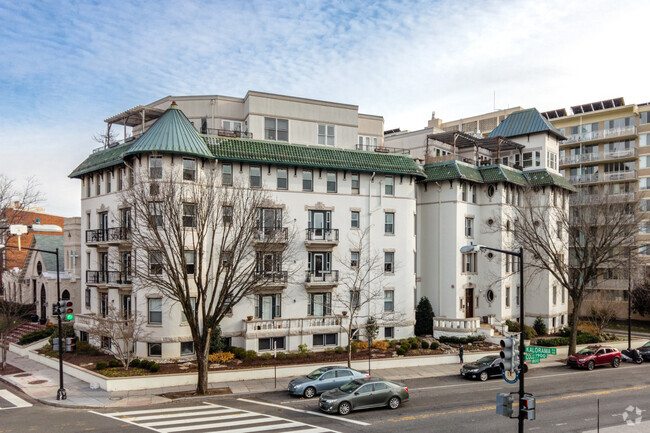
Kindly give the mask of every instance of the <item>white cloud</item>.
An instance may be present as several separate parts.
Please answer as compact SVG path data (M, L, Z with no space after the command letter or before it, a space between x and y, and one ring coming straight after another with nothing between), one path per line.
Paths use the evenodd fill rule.
M219 94L242 97L249 89L360 105L360 112L385 116L386 128L420 129L435 109L438 117L450 120L517 105L545 110L621 96L628 102L642 103L650 100L646 75L648 63L644 54L646 21L650 3L629 1L519 1L515 2L454 0L426 1L229 1L87 2L51 1L0 2L0 43L3 47L0 112L0 145L4 153L27 163L8 167L7 173L19 179L33 173L42 178L49 211L70 215L79 211L79 185L65 177L96 145L91 136L105 128L101 120L135 105L147 103L169 94Z

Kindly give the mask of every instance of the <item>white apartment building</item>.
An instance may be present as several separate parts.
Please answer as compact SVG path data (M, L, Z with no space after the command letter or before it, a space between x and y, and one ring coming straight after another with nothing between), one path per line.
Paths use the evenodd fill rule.
M501 230L504 221L514 228L512 207L525 205L522 194L531 185L539 203L558 203L568 212L569 193L575 189L557 171L558 140L564 139L561 133L534 109L513 112L485 138L457 131L426 134L425 129L417 140L412 133L387 137L385 143L390 146L412 148L413 144L425 143L426 179L419 182L417 202L417 296L428 296L435 312L434 335L454 335L484 332L491 335L490 324L498 331L503 321L519 319L519 268L514 257L492 252L460 254L460 248L470 243L514 251L513 234L508 230ZM536 317L542 317L551 331L567 324L568 299L566 294L547 272L540 272L532 279L525 279L526 313L525 323L532 325ZM549 226L554 227L555 221L545 221Z
M422 169L407 155L386 152L383 143L383 117L360 114L357 106L252 92L241 98L217 96L168 97L146 106L140 106L106 120L109 125L123 125L127 140L95 150L70 176L81 180L82 223L84 232L81 255L83 304L75 324L82 340L88 339L105 347L115 343L92 333L94 322L106 315L111 305L127 317L140 313L147 322L147 336L134 347L138 357L181 359L194 356L190 333L179 307L133 277L134 255L145 253L134 251L130 238L131 210L122 206L121 195L135 179L181 168L195 179L211 169L218 173L222 188L236 183L263 190L271 197L268 208L260 209L261 221L287 221L287 227L276 227L284 232L298 232L290 262L269 258L280 277L233 307L232 312L221 324L222 335L233 345L256 351L271 350L275 344L278 350L292 351L302 344L313 350L348 344L342 327L350 320L344 305L335 301L346 297L348 288L340 283L355 261L363 260L364 252L355 249L360 232L369 230L370 254L381 255L383 276L377 283L382 295L371 302L358 323L360 329L369 315L378 318L381 338L402 338L413 335L415 292L415 192L417 180L425 178Z

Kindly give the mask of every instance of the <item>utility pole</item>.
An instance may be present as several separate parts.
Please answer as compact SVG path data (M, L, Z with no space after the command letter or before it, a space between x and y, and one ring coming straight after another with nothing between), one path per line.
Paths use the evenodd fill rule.
M518 433L524 433L524 413L522 410L522 402L525 394L524 390L525 360L524 328L525 324L524 291L523 258L523 247L520 247L518 252L519 262L520 286L520 346L519 350L520 354L519 359L520 363L519 368L519 401L518 424Z

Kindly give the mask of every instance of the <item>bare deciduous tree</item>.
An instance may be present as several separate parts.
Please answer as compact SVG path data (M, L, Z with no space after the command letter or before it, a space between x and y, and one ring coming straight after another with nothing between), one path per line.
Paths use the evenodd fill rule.
M134 343L148 336L145 319L139 314L133 314L129 317L125 317L125 313L121 311L111 303L107 306L107 313L105 317L96 317L90 330L92 334L102 337L106 337L110 338L111 342L110 352L121 362L126 370L128 370L130 362L135 358Z
M614 307L610 303L606 302L600 302L596 305L591 305L590 312L588 318L590 323L598 330L599 334L616 318L616 311Z
M351 240L353 245L351 256L341 256L337 257L338 262L344 267L340 281L340 288L333 293L333 303L345 311L349 320L340 322L341 329L345 332L348 341L347 354L348 367L351 367L352 353L352 340L371 315L369 305L384 297L383 288L380 282L383 277L384 267L383 258L377 253L369 250L369 228L358 233L357 238Z
M9 342L6 340L9 333L15 328L26 322L30 312L32 312L33 306L10 301L4 299L0 299L0 346L2 351L1 362L1 369L6 369L7 357L7 351Z
M200 174L198 182L188 182L173 174L159 181L152 182L140 178L123 196L126 205L131 207L134 214L132 240L136 256L134 270L135 284L142 288L153 289L170 301L178 303L186 317L192 336L198 367L197 395L208 392L208 359L211 333L236 304L270 282L287 277L282 268L285 251L290 240L283 221L273 221L271 226L261 216L259 210L274 205L262 190L237 187L222 187L210 170ZM267 264L262 257L267 252L275 258Z
M627 266L628 255L638 228L636 217L638 204L633 197L626 195L617 197L607 194L585 195L578 192L571 195L562 189L549 190L538 187L525 189L521 192L523 201L521 206L509 206L507 219L500 218L497 230L511 233L511 247L524 246L525 271L528 282L536 272L548 271L561 287L566 289L572 303L569 319L570 331L569 353L575 352L578 326L579 311L585 298L605 269Z

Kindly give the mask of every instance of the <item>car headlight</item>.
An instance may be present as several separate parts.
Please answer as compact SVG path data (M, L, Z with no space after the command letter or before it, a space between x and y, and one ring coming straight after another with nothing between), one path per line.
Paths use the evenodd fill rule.
M296 384L292 385L297 389L303 386L303 384Z
M477 369L471 369L473 370L468 370L469 373L477 373L480 371Z
M579 363L583 363L587 360L583 359L578 359L577 362Z

